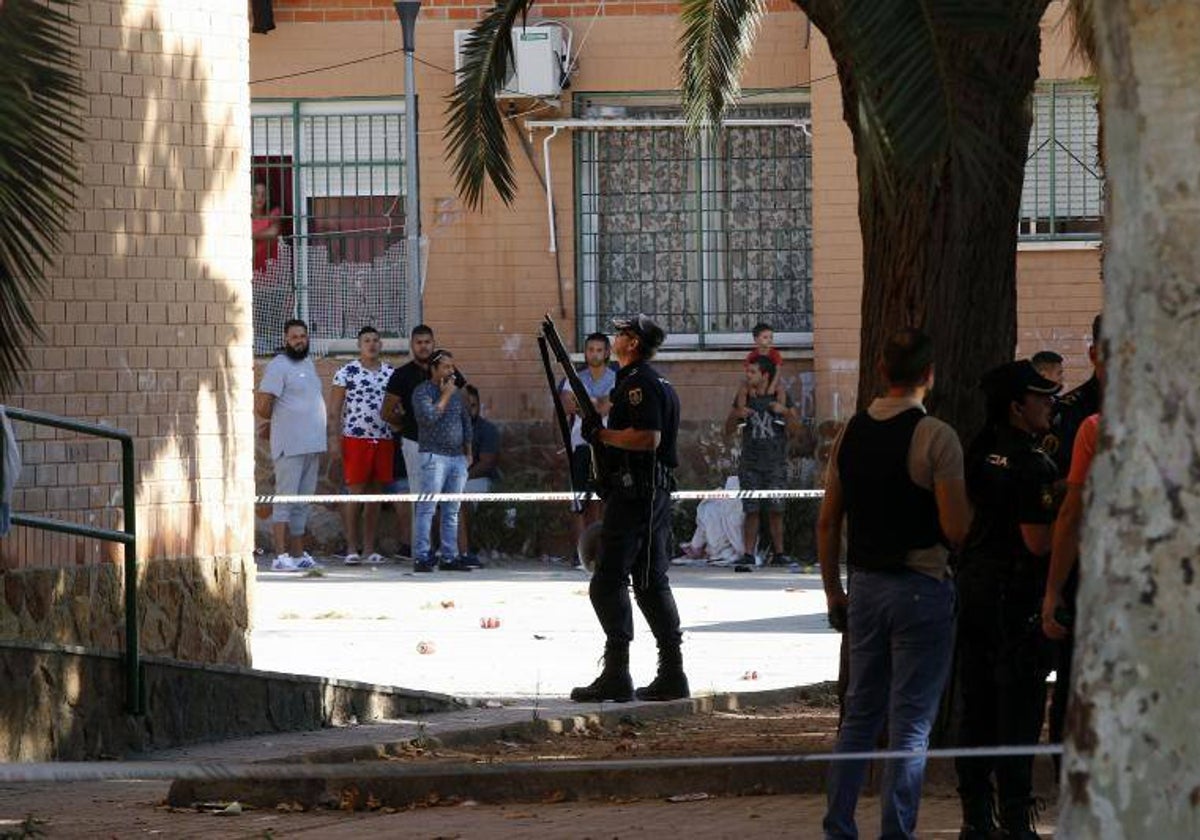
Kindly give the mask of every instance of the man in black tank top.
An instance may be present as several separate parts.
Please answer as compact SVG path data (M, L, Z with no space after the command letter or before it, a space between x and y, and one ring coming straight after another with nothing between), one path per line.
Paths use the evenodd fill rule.
M955 589L947 570L949 547L961 545L970 524L961 444L951 427L925 414L922 401L933 384L933 345L928 336L912 328L895 333L885 346L881 366L888 392L850 420L833 449L818 526L818 552L832 625L845 627L849 644L849 683L837 748L839 752L871 751L888 715L889 749L920 752L926 749L953 652ZM887 762L881 788L881 837L914 837L924 768L924 757ZM866 761L840 761L831 763L827 783L828 808L823 824L826 839L858 837L854 814L865 773ZM842 587L839 564L843 520L846 524L849 595Z

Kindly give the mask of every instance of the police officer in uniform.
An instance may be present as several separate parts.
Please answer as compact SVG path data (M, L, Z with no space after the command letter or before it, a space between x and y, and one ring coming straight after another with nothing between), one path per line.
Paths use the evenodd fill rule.
M1054 395L1061 386L1040 376L1027 359L1000 366L984 375L982 383L987 399L988 423L972 444L966 456L966 484L976 514L961 556L957 575L960 607L957 644L958 656L960 745L969 746L1034 744L1039 740L1045 704L1045 679L1052 665L1052 648L1041 632L1040 612L1051 546L1051 530L1056 511L1054 488L1058 469L1039 444L1050 427ZM1032 790L1032 756L958 759L956 765L963 808L962 840L981 840L995 836L993 773L998 795L1000 826L1005 838L1037 838Z
M1043 440L1042 448L1055 459L1063 483L1070 472L1071 460L1076 434L1084 420L1101 409L1101 383L1095 370L1102 323L1101 315L1096 315L1092 324L1092 342L1087 353L1093 366L1093 374L1089 379L1056 400L1050 431ZM1057 644L1056 675L1049 713L1048 729L1050 743L1062 743L1071 672L1073 664L1073 637L1069 637ZM1074 567L1064 584L1062 592L1063 609L1073 616L1078 582L1078 568ZM1055 756L1056 768L1060 765L1061 757ZM1065 494L1065 484L1060 494Z
M571 700L585 702L680 699L691 694L682 664L680 620L667 575L670 561L673 473L677 464L676 443L680 414L680 404L672 385L648 364L665 338L665 332L647 316L616 320L613 353L621 365L612 394L607 426L584 427L582 435L604 455L605 506L599 552L589 587L590 600L606 637L603 672L589 685L572 689ZM628 589L631 578L636 601L650 627L658 645L658 675L649 685L634 690L629 668L629 647L633 637L633 617Z

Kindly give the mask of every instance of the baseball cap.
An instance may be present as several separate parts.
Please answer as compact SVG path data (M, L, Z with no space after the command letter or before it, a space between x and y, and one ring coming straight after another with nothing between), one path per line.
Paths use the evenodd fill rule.
M1047 395L1055 395L1063 388L1060 384L1041 376L1029 359L1022 359L1006 363L990 370L981 377L980 385L990 398L1007 400L1020 398L1025 392Z
M665 332L654 321L644 314L639 314L623 318L614 318L612 322L614 328L617 332L626 331L631 332L638 337L646 348L652 350L658 348L665 339Z

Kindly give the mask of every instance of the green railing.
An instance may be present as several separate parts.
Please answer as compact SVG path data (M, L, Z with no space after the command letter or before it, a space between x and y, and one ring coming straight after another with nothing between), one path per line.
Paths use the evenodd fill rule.
M1026 162L1019 222L1019 236L1024 240L1099 239L1103 228L1103 177L1099 164L1097 95L1094 86L1084 83L1051 82L1040 84L1031 101L1033 119Z
M127 711L138 716L145 711L141 680L138 623L137 572L137 547L135 501L135 462L132 436L127 432L97 424L77 421L50 414L8 406L4 411L11 419L119 441L122 449L122 484L123 530L113 530L14 512L10 520L14 525L120 543L124 546L125 616L125 640L124 661Z

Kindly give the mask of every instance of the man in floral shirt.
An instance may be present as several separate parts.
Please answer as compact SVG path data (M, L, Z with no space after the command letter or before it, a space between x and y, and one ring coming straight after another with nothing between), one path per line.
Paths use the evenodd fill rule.
M391 429L380 416L386 386L394 369L380 360L382 338L373 326L364 326L358 333L359 358L338 370L334 377L331 398L331 422L327 425L332 436L340 429L344 482L352 495L363 494L372 484L382 488L393 481L394 444ZM370 564L384 563L384 559L375 549L381 505L347 502L342 507L347 546L345 565ZM357 537L360 507L364 507L361 554Z

